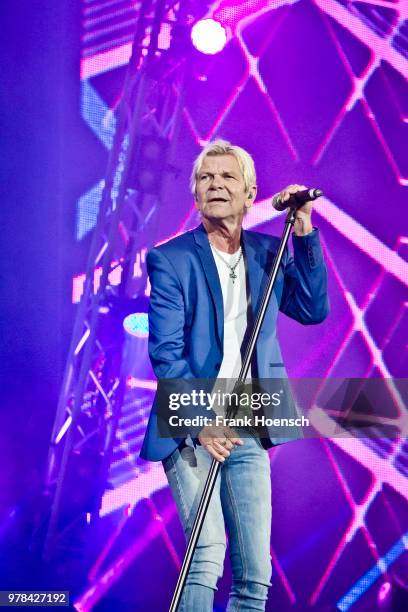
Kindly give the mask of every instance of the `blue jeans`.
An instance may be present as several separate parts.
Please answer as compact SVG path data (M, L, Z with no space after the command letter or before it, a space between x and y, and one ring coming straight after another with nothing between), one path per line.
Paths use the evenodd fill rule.
M212 612L217 580L222 575L226 545L225 530L228 536L233 581L227 609L228 612L264 611L271 577L270 537L271 527L271 495L270 464L268 454L253 437L244 439L244 445L235 447L222 465L195 552L178 612ZM187 540L190 534L197 508L212 459L204 447L187 444L174 451L163 463Z

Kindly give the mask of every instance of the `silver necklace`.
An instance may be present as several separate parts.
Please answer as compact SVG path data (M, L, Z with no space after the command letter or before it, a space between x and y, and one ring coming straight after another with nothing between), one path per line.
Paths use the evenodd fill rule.
M238 258L234 265L230 265L224 258L216 248L211 241L210 242L214 249L216 253L223 263L229 268L230 272L229 276L232 280L233 284L235 283L235 279L238 278L236 272L235 274L235 269L236 269L243 255L242 249L240 246L240 253Z

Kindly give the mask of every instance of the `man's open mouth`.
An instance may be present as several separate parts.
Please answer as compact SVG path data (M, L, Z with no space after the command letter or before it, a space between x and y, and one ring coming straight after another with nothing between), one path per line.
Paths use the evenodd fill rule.
M219 202L226 202L229 201L225 198L221 197L215 197L208 200L210 203Z

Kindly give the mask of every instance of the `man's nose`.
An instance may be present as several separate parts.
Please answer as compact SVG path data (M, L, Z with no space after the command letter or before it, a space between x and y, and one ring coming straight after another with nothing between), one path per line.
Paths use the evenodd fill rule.
M223 187L223 179L221 175L219 174L214 174L213 181L212 179L211 187L215 189L221 187Z

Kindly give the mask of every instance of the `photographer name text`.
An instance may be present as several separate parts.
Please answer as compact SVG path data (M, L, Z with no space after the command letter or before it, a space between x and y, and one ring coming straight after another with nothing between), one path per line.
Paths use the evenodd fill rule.
M310 427L309 419L303 416L295 418L270 418L263 415L255 415L251 416L247 415L235 418L228 418L221 415L217 415L213 418L205 416L199 415L191 418L183 417L176 415L169 416L169 425L172 427L204 427L212 425L237 428L254 427Z

